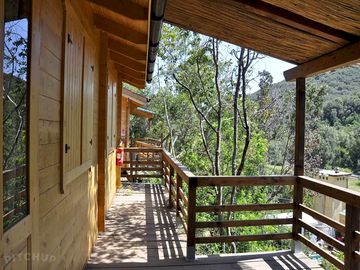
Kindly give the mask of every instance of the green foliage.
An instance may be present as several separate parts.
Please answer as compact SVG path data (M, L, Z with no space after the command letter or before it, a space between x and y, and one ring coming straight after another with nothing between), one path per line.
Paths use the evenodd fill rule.
M27 85L28 65L27 60L28 50L27 35L26 31L27 27L27 20L18 20L20 21L6 22L5 27L4 58L3 68L4 72L3 99L3 161L4 180L3 193L4 216L3 225L4 230L8 229L24 217L27 213L27 182L26 175L18 175L11 177L5 177L10 171L27 164L27 109L28 111L27 102L28 92Z
M134 120L132 136L144 136L160 138L170 134L165 146L185 165L196 175L210 175L214 173L213 164L204 146L203 137L207 141L209 150L214 152L216 144L216 136L210 126L218 128L218 104L213 55L212 40L198 34L171 26L165 24L159 54L159 61L153 83L148 90L151 94L151 101L150 109L158 115L152 122L150 130L145 130L145 123L141 120ZM360 127L359 113L360 101L359 94L354 92L355 85L351 83L348 95L343 93L347 88L343 83L343 78L354 78L349 73L358 71L360 67L350 67L348 70L344 69L307 80L306 99L306 135L305 156L306 174L314 176L319 168L339 166L349 168L355 171L359 171ZM294 84L283 83L273 84L271 74L265 70L258 74L259 78L259 92L249 95L245 104L248 109L251 131L250 142L242 175L285 174L293 174L295 112L295 89ZM219 69L219 83L221 100L221 175L232 175L232 169L234 102L234 78L236 63L233 52L240 49L220 42ZM292 188L287 186L282 187L273 186L269 187L237 188L236 204L287 203L292 201ZM235 243L237 252L266 251L289 248L289 241L267 241L259 242ZM233 235L243 235L268 233L289 232L289 226L269 226L233 228L229 231ZM199 189L197 193L197 205L210 205L219 204L219 189L209 187ZM269 213L259 212L236 212L229 219L242 220L259 219L281 214L281 210ZM198 246L198 253L212 254L233 251L233 245L209 244ZM240 164L242 150L245 145L246 132L240 121L238 135L238 153L235 163ZM227 214L211 213L202 213L197 215L197 221L216 221L228 218ZM200 236L221 235L228 233L221 229L204 229L199 231ZM223 196L221 204L230 204L231 188L225 187L221 189ZM193 103L197 104L199 109L207 118L210 124L203 122ZM311 206L313 194L305 193L305 203ZM192 97L187 89L175 81L174 76L191 90ZM247 80L254 79L250 69ZM245 113L241 107L239 114ZM239 102L245 98L240 95Z
M318 96L319 90L313 91L307 99L307 103L313 102L312 108L307 108L307 123L312 123L313 132L312 143L316 142L318 155L317 162L319 168L325 168L332 169L336 167L348 168L353 172L358 173L360 170L360 152L358 151L360 144L360 139L358 135L360 132L360 113L359 75L360 66L359 64L335 70L307 79L308 84L322 90L322 98L320 99L314 95ZM294 83L281 82L271 86L270 95L274 97L281 96L285 102L287 95L294 97L294 93L290 90L294 88ZM280 165L283 154L281 150L281 141L275 140L271 140L269 151L270 162L276 165ZM308 87L307 94L311 91ZM255 93L255 98L260 93ZM287 103L282 103L285 108ZM282 104L278 107L281 111ZM284 115L282 112L277 115Z

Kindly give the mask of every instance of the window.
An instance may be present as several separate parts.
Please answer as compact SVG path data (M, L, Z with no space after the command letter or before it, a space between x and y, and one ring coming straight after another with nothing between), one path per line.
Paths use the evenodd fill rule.
M90 167L91 163L92 142L93 110L93 96L95 64L95 51L92 43L81 23L71 6L67 4L66 9L66 29L64 39L65 56L64 63L64 78L63 101L63 127L62 131L63 149L63 189L70 182L78 177Z
M3 119L3 153L2 157L3 165L3 229L6 231L29 214L29 206L28 193L29 193L27 168L28 168L28 121L29 73L29 47L30 49L29 39L30 33L29 12L31 5L30 1L16 1L6 0L4 9L5 13L4 24L3 77L2 97L3 107L2 115Z

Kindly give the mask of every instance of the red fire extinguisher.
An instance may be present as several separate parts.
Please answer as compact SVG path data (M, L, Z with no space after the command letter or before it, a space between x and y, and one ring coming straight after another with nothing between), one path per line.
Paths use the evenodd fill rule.
M116 165L118 166L122 166L124 161L124 148L120 147L117 147L116 150Z

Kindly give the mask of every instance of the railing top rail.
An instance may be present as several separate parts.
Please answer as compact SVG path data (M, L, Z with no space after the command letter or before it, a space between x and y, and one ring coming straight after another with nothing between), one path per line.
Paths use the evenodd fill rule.
M19 165L18 167L3 171L3 181L5 182L11 179L16 177L25 175L26 173L26 164L22 164L24 165Z
M146 148L153 147L160 148L162 147L161 142L154 141L150 140L135 140L134 142L133 140L134 146L135 147L139 147Z
M197 186L253 186L276 185L294 185L296 182L297 176L196 176Z
M156 139L148 137L143 137L145 138L131 138L131 140L138 141L144 141L142 140L148 141L161 142L161 140Z
M184 180L187 182L190 177L195 177L195 175L185 166L179 162L179 161L172 157L170 153L164 149L163 150L163 156L164 158L174 169L182 178Z
M322 181L315 179L310 178L312 177L300 176L298 178L300 183L303 187L311 190L325 195L346 203L356 207L360 208L360 192L355 191Z
M139 147L125 147L124 150L126 152L161 152L163 151L162 148L156 147L145 147L147 148Z

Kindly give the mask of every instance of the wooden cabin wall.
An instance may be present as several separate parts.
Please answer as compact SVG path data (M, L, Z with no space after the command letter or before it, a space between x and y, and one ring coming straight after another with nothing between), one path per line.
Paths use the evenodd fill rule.
M93 133L92 166L68 185L64 194L60 193L60 180L62 175L61 166L61 122L62 72L63 56L62 52L63 36L62 32L64 21L62 0L34 0L33 3L40 6L40 28L41 32L40 67L40 75L42 83L39 96L39 152L38 159L40 196L39 200L40 210L39 230L40 254L54 255L55 261L50 260L40 261L40 269L81 269L86 262L87 258L97 236L97 134L98 66L98 36L86 23L86 15L82 14L87 10L81 1L75 1L74 8L93 43L96 44L94 52L96 61L95 68L92 129Z
M21 225L25 222L33 224L25 228L30 228L31 239L21 238L27 231L10 239L3 238L0 244L0 257L4 254L3 247L9 246L7 242L25 241L28 245L22 250L17 250L17 254L32 252L35 257L32 261L14 260L6 265L5 269L82 269L98 236L98 212L100 157L105 158L105 209L109 208L116 191L116 179L115 154L117 123L116 101L117 77L114 67L110 65L106 67L105 74L111 90L109 114L105 115L112 127L106 133L111 141L108 148L98 152L98 147L100 139L99 126L99 101L102 94L106 97L108 93L100 91L100 33L94 28L89 7L85 0L32 0L34 14L33 25L34 30L32 44L36 44L31 56L31 94L30 105L31 109L30 128L30 135L31 149L36 149L30 153L30 215L18 224ZM84 32L84 44L92 43L93 47L90 53L94 60L93 95L81 100L81 106L87 106L88 101L92 103L88 110L84 110L81 119L88 124L83 128L81 140L88 142L91 136L91 149L78 149L81 153L80 158L75 161L80 162L91 158L90 166L67 184L65 189L62 189L63 177L62 151L63 147L62 142L64 96L63 91L63 69L65 61L63 43L66 36L64 32L65 21L64 6L65 1L72 6L80 25L79 29Z

